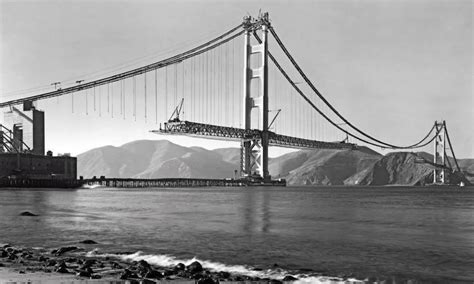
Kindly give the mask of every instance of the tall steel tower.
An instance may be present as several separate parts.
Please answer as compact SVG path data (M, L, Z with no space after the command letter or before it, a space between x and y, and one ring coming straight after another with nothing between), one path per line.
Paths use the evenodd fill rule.
M254 129L258 129L262 133L260 137L247 137L242 140L241 149L241 173L243 177L255 177L270 180L270 176L268 170L268 63L267 59L268 53L268 29L270 26L268 13L264 13L255 20L250 17L244 17L244 24L245 31L244 38L244 66L243 95L243 125L245 130ZM250 35L255 32L260 32L261 44L251 45Z

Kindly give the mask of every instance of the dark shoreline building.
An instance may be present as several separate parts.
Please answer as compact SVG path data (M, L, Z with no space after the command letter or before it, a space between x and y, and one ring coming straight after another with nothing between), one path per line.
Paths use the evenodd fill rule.
M23 106L23 111L12 106L4 115L5 125L0 125L0 179L41 180L77 180L77 159L66 154L64 155L53 156L50 150L45 156L45 135L44 112L36 109L33 103L27 101Z

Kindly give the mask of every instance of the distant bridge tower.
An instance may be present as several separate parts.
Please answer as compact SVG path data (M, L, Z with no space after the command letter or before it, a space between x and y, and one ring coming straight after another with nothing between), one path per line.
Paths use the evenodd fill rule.
M260 138L250 137L242 139L241 150L241 173L243 177L258 177L268 181L271 178L268 171L268 63L267 59L268 51L268 29L270 25L269 20L268 13L264 13L258 17L256 24L251 17L244 17L244 26L245 30L244 39L245 43L244 50L244 69L243 92L243 125L245 130L254 129L262 130L262 134ZM251 33L261 29L261 44L251 45L250 39ZM257 109L257 116L252 116L254 109ZM257 59L257 64L250 64ZM252 125L256 122L259 125Z
M434 165L441 165L441 167L435 167L433 174L433 184L444 184L446 181L445 171L446 161L446 133L445 122L440 122L436 121L435 126L437 134L434 140Z

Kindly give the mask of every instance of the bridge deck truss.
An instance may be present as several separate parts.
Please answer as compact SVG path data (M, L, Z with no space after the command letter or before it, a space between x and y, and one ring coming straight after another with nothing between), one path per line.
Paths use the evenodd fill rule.
M163 127L160 124L160 129L150 131L153 133L159 134L192 136L201 138L222 140L235 141L239 142L244 141L258 141L262 139L263 131L255 129L245 129L230 127L206 124L188 121L171 120L166 122ZM269 146L277 146L281 147L302 149L306 148L317 149L357 149L356 145L351 143L337 142L325 142L316 140L312 140L300 138L277 134L268 130Z

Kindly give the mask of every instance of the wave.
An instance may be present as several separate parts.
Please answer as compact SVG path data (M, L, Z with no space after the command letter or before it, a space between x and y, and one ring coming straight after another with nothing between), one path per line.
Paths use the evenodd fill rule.
M281 268L262 270L256 270L256 269L246 265L231 265L213 261L200 259L196 257L189 259L180 259L174 256L163 254L154 255L152 254L144 254L143 252L139 251L129 254L121 254L99 253L98 248L86 253L86 257L110 257L119 259L127 262L144 260L153 265L161 267L173 267L180 263L188 265L195 261L199 261L204 268L212 272L227 272L233 275L239 275L253 277L265 278L281 280L286 276L290 275L298 279L292 283L296 283L350 283L363 283L365 282L353 278L347 279L343 279L338 277L334 277L296 273L292 273Z

